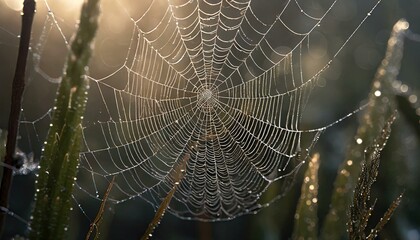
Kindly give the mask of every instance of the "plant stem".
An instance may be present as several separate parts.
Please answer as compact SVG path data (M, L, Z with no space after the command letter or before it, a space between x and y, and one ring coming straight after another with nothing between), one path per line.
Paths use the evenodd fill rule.
M114 176L109 184L107 189L102 200L100 207L96 216L94 220L90 225L90 227L87 234L85 238L85 240L89 240L91 235L95 232L94 239L99 239L99 225L101 224L104 214L105 210L105 206L107 202L108 198L115 181L115 174Z
M159 224L165 213L172 199L172 198L184 176L185 168L186 170L187 163L190 158L190 153L186 153L178 166L175 167L170 175L170 178L174 179L174 184L173 186L164 199L156 212L154 217L152 221L149 223L148 227L145 232L141 238L141 240L147 240L151 238L153 233L155 229Z
M299 200L294 218L295 218L294 224L293 235L292 239L309 239L316 240L317 238L318 219L317 214L318 204L318 173L320 162L320 156L317 152L311 159L309 163L306 171L304 177L304 181L301 188L301 195Z
M376 136L381 133L382 127L394 112L396 108L395 93L392 87L392 82L396 80L401 66L401 62L403 54L404 38L409 25L403 18L395 24L389 40L386 54L376 73L372 86L369 99L369 105L358 128L356 137L352 142L346 155L346 159L339 169L337 177L334 184L335 189L332 196L330 208L323 225L320 239L341 239L346 238L346 226L348 207L351 203L353 192L357 182L357 178L361 171L361 165L364 159L364 150L373 144Z
M22 97L25 86L25 74L32 26L36 5L35 0L25 0L23 8L21 32L19 46L18 55L14 78L12 87L11 106L9 117L7 141L6 144L6 154L3 162L7 165L14 166L14 155L16 147L20 116L22 101ZM0 189L0 207L8 208L8 202L10 189L12 182L13 171L9 168L4 168ZM3 231L6 213L4 212L0 212L0 233Z
M47 139L41 159L39 172L36 185L35 204L32 217L30 238L42 240L65 239L67 234L70 211L72 203L72 193L76 178L79 161L80 147L82 143L82 121L86 106L89 86L89 80L86 75L88 70L88 64L92 53L93 41L98 28L99 8L99 0L88 0L83 2L80 18L80 24L71 44L64 75L57 92L52 119Z

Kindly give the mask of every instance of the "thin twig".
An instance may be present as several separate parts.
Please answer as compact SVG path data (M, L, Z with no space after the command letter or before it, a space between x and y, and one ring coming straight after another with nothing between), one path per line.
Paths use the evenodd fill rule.
M99 233L99 228L98 230L101 220L103 219L103 215L105 210L105 206L109 196L109 194L114 184L115 178L115 176L114 176L109 184L107 189L102 200L102 202L99 209L97 214L94 220L90 225L90 227L85 239L85 240L89 240L91 235L95 229L95 238L96 240Z
M34 0L24 0L21 31L17 62L15 72L12 89L11 106L9 117L7 141L6 144L6 155L4 159L4 163L11 166L14 166L14 156L16 145L22 101L22 97L25 86L25 76L27 57L28 56L32 25L35 12L36 4ZM13 173L11 168L4 168L2 180L0 188L0 207L8 209L8 202ZM6 213L0 210L0 231L3 231Z

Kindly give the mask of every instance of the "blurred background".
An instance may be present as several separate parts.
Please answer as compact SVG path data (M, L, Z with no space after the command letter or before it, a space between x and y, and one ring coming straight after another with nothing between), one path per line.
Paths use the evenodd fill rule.
M412 32L420 33L420 0L386 0L380 4L321 78L311 97L302 122L302 128L309 129L324 126L337 120L356 109L367 97L376 70L385 53L386 44L393 25L399 18L407 18ZM61 29L54 28L46 8L46 2L38 1L33 33L32 50L27 74L28 84L25 97L19 148L27 154L31 153L38 160L49 122L49 110L52 106L58 81L61 75L67 50L66 42L70 40L76 26L82 0L57 0L48 2ZM374 187L373 197L378 199L373 222L379 219L399 193L405 192L403 202L380 235L380 239L420 239L420 138L401 115L393 128L390 140L383 153L378 180ZM292 233L294 212L299 195L304 169L301 169L293 188L282 198L256 214L243 216L227 222L207 223L181 220L167 213L155 233L154 239L289 239ZM126 52L117 49L127 49L131 39L132 25L129 18L114 6L115 2L104 0L100 28L95 45L95 54L90 67L90 75L96 79L107 76L116 70L124 60ZM321 154L318 216L321 223L327 213L334 181L338 167L342 162L349 143L354 140L359 113L327 129L312 150ZM16 0L0 0L0 129L6 129L10 104L11 85L18 47L22 1ZM342 43L361 21L373 5L374 1L358 0L340 0L318 32L311 37L312 50L310 54L312 60L321 62L326 60L338 43ZM110 226L103 229L101 235L105 239L136 239L143 233L154 214L153 207L140 199L135 199L109 208L104 225ZM419 96L420 90L420 43L407 39L399 79L407 93ZM34 174L14 177L9 210L29 221L34 189ZM75 205L71 221L71 239L83 239L91 221L84 215L95 216L99 202L80 199L83 212ZM2 239L9 239L17 234L25 236L28 226L12 217L8 217L6 229ZM261 9L271 12L272 5L279 0L265 0L258 3ZM331 0L312 1L324 7L331 5ZM118 3L123 5L134 4L128 8L135 12L137 5L123 0ZM45 31L50 32L45 39ZM413 96L413 103L418 105ZM41 51L43 56L37 56Z

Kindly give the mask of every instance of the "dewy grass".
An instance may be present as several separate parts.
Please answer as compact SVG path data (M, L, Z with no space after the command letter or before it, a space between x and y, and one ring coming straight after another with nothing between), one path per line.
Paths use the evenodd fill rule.
M349 237L350 240L368 239L375 239L384 226L388 221L397 207L399 206L402 198L402 194L393 202L384 215L374 228L369 231L366 231L371 216L373 212L376 201L375 199L372 204L370 199L372 186L376 179L379 171L380 157L381 152L385 146L391 132L391 126L395 120L397 114L393 114L386 123L381 133L377 139L375 139L374 144L365 150L365 160L354 191L352 204L350 205L347 226Z
M70 51L67 58L67 62L65 72L57 93L52 120L46 143L40 165L40 170L36 184L35 208L33 212L30 237L32 239L63 239L68 226L69 216L71 204L71 197L76 176L81 142L81 123L85 110L89 86L89 82L86 77L87 65L91 56L92 48L92 43L98 27L99 5L99 0L88 0L83 4L81 14L79 28L71 44Z
M385 57L375 77L369 99L369 106L364 114L356 136L344 162L340 168L334 186L330 210L324 223L319 239L374 239L390 218L402 199L402 194L394 201L377 224L370 232L366 232L367 224L374 207L369 202L371 186L377 178L380 153L385 145L391 131L391 126L395 119L396 106L395 93L392 87L392 82L396 80L399 71L402 54L404 33L408 28L408 23L404 20L400 20L395 25L388 43L388 49ZM318 225L317 217L318 157L314 157L309 164L302 187L301 197L295 215L295 225L293 239L318 239L317 229Z
M298 204L296 212L294 217L295 219L294 226L293 239L317 239L318 219L317 215L318 205L318 171L320 163L320 155L316 153L309 162L308 167L306 171L304 176L304 180L301 187L301 195Z
M350 206L346 206L346 211L349 215L344 217L347 222L347 227L348 239L352 240L371 239L375 239L388 221L402 200L402 193L397 197L389 207L377 224L369 231L367 231L368 223L373 212L376 201L375 199L372 204L371 195L371 190L372 186L375 181L379 171L380 155L391 133L391 126L397 117L395 111L386 122L379 135L374 141L372 145L366 148L364 152L364 162L354 190L352 201ZM317 215L318 199L318 181L319 155L315 154L311 160L306 171L301 189L301 194L295 215L294 230L292 239L300 240L301 239L323 239L322 237L318 238L318 219ZM344 232L332 232L342 237L339 239L347 239L345 230ZM330 228L328 225L323 228Z
M408 22L401 20L394 25L393 31L389 40L386 55L377 71L370 94L369 101L369 106L363 116L355 138L348 150L345 160L340 168L334 185L334 189L329 212L327 216L321 232L321 239L343 239L346 235L346 223L348 207L351 203L354 188L361 170L360 166L364 159L364 150L373 144L375 137L381 133L382 127L386 121L396 109L395 94L392 87L392 82L396 80L401 64L404 36L405 31L408 29Z

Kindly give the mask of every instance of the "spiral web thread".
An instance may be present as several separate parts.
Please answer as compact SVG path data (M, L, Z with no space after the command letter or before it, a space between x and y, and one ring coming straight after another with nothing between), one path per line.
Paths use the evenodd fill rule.
M111 2L120 19L125 19L131 34L126 45L122 47L125 58L105 76L95 76L95 63L90 68L91 91L83 129L84 150L80 154L79 176L75 186L77 194L101 200L100 196L111 178L116 177L110 197L117 204L140 196L156 208L176 184L177 189L167 211L181 218L214 221L231 219L244 214L257 212L284 194L304 160L308 150L316 141L320 133L341 120L317 129L299 129L302 115L313 88L317 86L317 81L380 2L376 1L366 11L366 17L361 19L322 65L314 71L306 71L308 63L303 60L311 49L310 38L331 14L339 0L327 1L326 6L310 4L300 0L274 1L273 5L257 1L239 0L147 0L133 7L123 0ZM54 30L67 47L69 38L64 31L70 26L56 13L52 2L45 0L41 3L47 11L41 32L33 51L35 73L52 83L59 82L43 69L42 62L45 47ZM37 132L37 123L50 117L51 109L42 116L31 121L25 114L23 124ZM170 171L183 164L186 154L188 157L182 180L174 178ZM311 136L311 145L301 147L303 134ZM272 186L276 187L270 198L263 195ZM99 34L98 41L106 36Z

